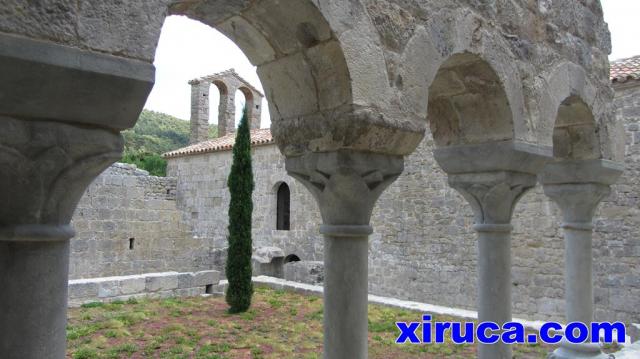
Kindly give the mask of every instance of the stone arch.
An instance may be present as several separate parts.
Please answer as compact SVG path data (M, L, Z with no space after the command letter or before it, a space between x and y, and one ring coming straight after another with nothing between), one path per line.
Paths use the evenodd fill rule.
M247 115L249 119L253 118L255 113L256 113L255 103L255 99L252 90L245 86L240 86L237 90L241 92L244 96L245 102L245 106L247 110ZM258 120L258 128L259 126L259 118Z
M297 262L302 260L295 254L288 254L284 259L283 263L286 264L292 262Z
M582 67L569 62L565 62L557 65L541 76L542 82L542 90L539 102L539 130L542 137L540 142L553 144L554 157L566 159L614 159L622 156L615 140L619 137L620 125L611 118L611 106L610 101L612 97L610 89L597 86L591 81Z
M565 99L558 108L556 119L553 131L553 154L556 159L565 159L578 160L597 159L601 157L600 144L597 125L590 108L579 96L573 95Z
M309 152L327 152L343 149L404 155L412 152L422 139L423 131L414 121L409 121L398 107L389 85L383 47L366 9L361 1L333 2L321 5L311 0L273 0L236 2L195 0L177 2L169 6L169 14L187 16L217 29L237 44L257 68L257 72L263 86L270 110L272 134L281 151L288 156L297 156Z
M217 87L221 97L224 95L228 95L229 91L227 86L223 81L215 80L211 82L211 83Z
M219 122L221 118L224 118L226 111L227 113L229 100L228 98L229 94L229 88L225 83L221 81L216 80L212 81L210 86L215 86L218 90L219 97L218 104L218 110L216 116L216 120L218 128L218 131L220 131L221 124ZM214 115L210 113L210 116ZM211 123L211 121L208 122Z
M407 43L400 59L402 65L397 74L403 79L400 98L406 111L410 112L425 125L432 120L428 118L429 102L432 98L432 86L444 68L453 66L456 61L464 62L464 58L479 65L484 64L487 73L494 73L490 76L492 82L499 84L509 105L512 133L509 138L518 141L527 141L531 136L521 74L517 64L513 60L512 47L506 39L494 29L483 25L484 20L468 9L461 8L457 9L443 9L428 23L416 27L413 35ZM444 24L438 21L439 17L456 18L456 22ZM438 32L433 31L437 28Z
M502 82L492 67L479 56L468 52L453 54L441 64L429 88L428 107L427 117L436 145L443 146L486 143L514 139L513 115L508 97Z
M342 50L328 23L318 8L309 0L286 0L282 1L269 0L258 2L242 2L222 5L212 4L206 1L180 2L170 8L170 14L185 15L219 30L237 44L252 63L258 67L257 71L268 99L272 121L296 119L351 103L351 94L349 73Z

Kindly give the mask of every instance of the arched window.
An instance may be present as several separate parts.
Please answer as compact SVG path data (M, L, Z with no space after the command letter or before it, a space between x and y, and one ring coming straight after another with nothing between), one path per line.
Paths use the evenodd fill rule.
M287 263L300 261L300 258L295 254L290 254L285 257L283 262L286 264Z
M284 182L279 185L277 192L277 217L276 230L290 230L290 193L289 186Z

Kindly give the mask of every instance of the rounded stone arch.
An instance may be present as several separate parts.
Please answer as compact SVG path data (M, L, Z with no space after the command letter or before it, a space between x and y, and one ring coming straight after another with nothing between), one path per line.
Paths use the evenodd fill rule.
M350 76L340 44L324 16L311 0L266 0L258 2L235 2L225 1L213 3L206 1L181 2L171 6L170 14L184 15L217 29L232 40L245 54L251 63L257 66L257 72L268 100L272 122L276 128L280 122L314 116L323 111L329 111L352 102ZM243 91L248 102L251 91ZM274 131L274 135L278 137L278 131Z
M281 182L277 187L276 194L276 230L291 230L291 223L290 219L291 207L291 193L289 185L285 182Z
M223 81L217 80L215 80L210 83L213 85L215 85L218 90L221 97L224 96L228 95L229 91L227 84L226 85Z
M579 96L572 95L567 98L559 105L552 136L553 150L554 159L582 160L597 159L601 158L601 153L598 127L590 108Z
M269 214L268 217L268 221L270 228L277 230L290 230L294 227L294 208L296 203L294 202L293 179L278 175L276 181L269 181L265 189L267 196ZM278 203L282 200L280 197L281 193L281 189L284 184L287 188L289 197L288 218L288 229L281 228L282 224L280 215L285 213L280 212L283 208L281 207L282 203Z
M601 133L602 125L606 123L610 106L597 99L607 96L608 91L600 89L589 80L585 71L582 67L572 63L566 62L553 67L550 71L542 75L544 83L539 104L539 129L542 142L552 144L554 157L558 159L583 160L603 158L609 140Z
M452 54L445 61L441 63L428 90L428 100L427 117L436 146L441 147L445 146L504 141L514 139L514 114L505 88L502 80L492 66L480 56L467 52Z
M383 45L362 0L323 2L322 7L312 0L212 1L196 0L177 2L169 6L169 15L184 15L217 29L237 44L257 69L270 110L272 134L281 151L288 156L297 156L309 152L329 152L341 149L402 155L410 153L422 139L423 133L419 126L411 123L397 105L390 89Z
M407 44L401 58L402 67L399 72L403 79L402 97L404 106L422 121L424 127L433 125L429 116L429 102L437 97L442 97L443 93L433 95L432 91L443 90L443 86L433 87L435 81L443 82L444 77L438 78L446 69L462 65L466 62L481 67L485 74L491 74L489 77L495 88L501 87L500 97L507 100L509 112L504 117L510 117L511 134L507 132L490 136L471 139L471 143L498 138L518 140L526 140L530 137L523 85L518 65L513 60L512 47L496 29L486 26L483 20L467 9L442 10L454 13L445 15L459 19L454 23L436 23L417 27L412 37Z
M245 106L247 109L247 114L249 119L251 119L255 110L254 105L255 100L254 98L253 91L244 85L239 87L238 88L237 90L241 92L244 96L245 102Z
M302 260L295 254L290 254L286 256L283 261L284 264L292 262L297 262Z

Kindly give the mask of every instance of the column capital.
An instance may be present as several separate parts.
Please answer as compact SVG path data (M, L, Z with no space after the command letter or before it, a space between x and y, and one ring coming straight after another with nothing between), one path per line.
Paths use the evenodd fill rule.
M510 223L514 208L518 200L530 189L535 186L537 174L551 158L552 151L549 147L514 141L502 141L498 142L445 147L436 149L434 153L435 159L448 175L449 185L461 193L470 204L474 211L476 224L475 229L479 231L492 232L503 232L510 231Z
M527 191L536 185L536 176L526 173L503 171L497 172L485 172L449 175L449 185L460 193L470 203L475 215L475 229L479 231L496 232L503 232L510 231L511 227L510 223L514 208L517 202Z
M402 173L404 166L404 160L402 156L390 155L344 150L332 152L310 153L300 156L286 158L286 171L293 177L302 182L317 200L324 223L322 229L324 234L332 234L339 231L341 235L368 235L371 231L369 225L371 214L374 206L381 193Z
M566 183L564 184L544 184L544 193L556 203L560 208L562 212L564 222L562 226L566 228L592 231L591 223L597 206L601 201L605 197L610 193L610 185L599 183Z
M0 117L0 198L0 240L19 241L29 240L33 241L64 240L73 236L73 230L68 226L78 201L91 181L106 168L121 157L123 145L122 137L116 132L98 128L90 128L57 122L19 120L7 117Z
M591 223L597 206L610 192L610 185L616 182L623 170L622 164L605 160L566 160L546 164L541 177L545 194L555 202L561 208L564 222L562 227L578 230L592 231Z

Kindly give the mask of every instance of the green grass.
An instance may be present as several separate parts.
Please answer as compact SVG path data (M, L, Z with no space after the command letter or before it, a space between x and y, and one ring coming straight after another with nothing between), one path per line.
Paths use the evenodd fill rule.
M173 298L152 300L140 299L107 303L91 303L70 310L67 332L68 344L68 359L160 358L177 359L185 358L208 359L259 358L283 359L290 358L314 359L322 357L322 329L323 311L321 298L256 287L251 310L238 314L229 314L224 298L214 297ZM423 313L378 306L369 305L369 358L476 358L476 349L474 345L455 345L450 342L437 345L396 345L395 340L398 334L395 321L418 321ZM514 347L514 357L520 359L544 358L553 348L542 345L520 345ZM434 315L432 321L455 320L455 318Z

